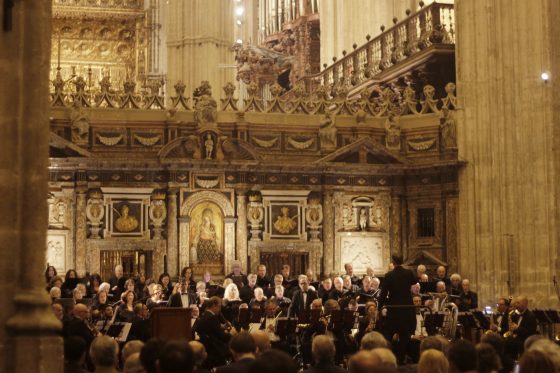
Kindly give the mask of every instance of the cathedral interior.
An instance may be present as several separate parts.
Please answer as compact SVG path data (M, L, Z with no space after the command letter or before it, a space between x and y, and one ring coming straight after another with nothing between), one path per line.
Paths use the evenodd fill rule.
M221 280L238 260L244 273L254 273L262 262L275 274L287 263L295 274L311 270L320 277L343 272L345 263L353 263L354 273L363 274L369 266L379 278L388 271L391 254L400 254L411 269L422 263L433 274L440 265L469 278L482 304L494 304L498 296L525 295L534 307L557 308L556 274L559 267L560 221L560 92L556 78L560 76L560 4L555 0L518 1L466 0L133 0L73 0L26 1L0 0L1 21L0 88L0 188L2 195L0 286L6 302L0 311L0 359L10 367L56 367L56 321L43 315L48 304L41 275L49 264L60 274L74 268L81 277L95 272L108 279L116 265L123 264L125 274L155 277L166 271L175 280L185 266L199 279L206 271ZM41 355L36 362L26 361L26 346L34 346Z

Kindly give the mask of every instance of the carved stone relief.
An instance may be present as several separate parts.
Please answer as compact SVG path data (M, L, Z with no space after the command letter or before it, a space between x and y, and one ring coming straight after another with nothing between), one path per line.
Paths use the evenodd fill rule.
M99 191L90 192L90 197L87 202L86 209L86 216L88 220L88 224L90 225L91 237L92 239L96 239L100 237L99 234L105 212L102 193Z
M306 220L308 224L309 231L310 237L310 241L315 242L320 241L319 236L320 231L323 218L323 213L322 206L320 200L315 198L311 198L308 203L306 214Z
M152 199L150 203L149 212L150 224L153 228L153 239L163 239L162 235L164 222L167 216L167 209L165 204L166 194L162 192L152 194Z

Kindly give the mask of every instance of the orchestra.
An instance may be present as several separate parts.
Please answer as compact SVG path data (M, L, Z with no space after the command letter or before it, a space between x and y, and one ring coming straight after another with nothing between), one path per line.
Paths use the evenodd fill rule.
M336 346L335 364L341 365L358 350L361 340L369 333L376 332L385 337L389 345L399 349L395 355L404 361L414 362L418 360L420 341L431 335L439 335L449 340L460 338L478 341L485 334L496 333L506 340L506 351L517 357L523 350L523 342L530 336L537 333L537 318L528 308L528 300L524 297L498 299L492 315L478 311L478 297L470 288L469 280L453 274L446 285L445 268L438 267L435 275L429 277L432 281L418 281L427 275L425 266L415 273L402 267L402 262L397 261L383 278L375 277L372 269L361 276L356 275L351 264L345 266L346 274L329 276L312 285L312 279L302 273L295 279L290 278L290 266L282 266L282 272L268 277L265 265L259 265L257 274L243 275L238 265L226 276L222 286L215 285L208 272L201 281L196 282L191 268L184 268L176 282L167 272L159 276L157 283L142 274L130 275L124 273L122 266L117 266L113 276L105 284L97 274L87 277L92 283L77 278L74 271L67 271L71 277L63 282L69 298L52 297L53 309L64 323L64 337L81 336L89 344L98 335L108 335L122 342L132 339L148 340L150 336L150 314L160 307L190 308L192 320L192 339L202 342L209 356L205 365L208 369L230 362L228 343L232 336L243 331L254 332L260 330L266 334L272 347L289 353L304 366L312 363L311 346L316 335L328 335ZM132 324L126 337L111 334L111 325ZM57 277L50 270L49 285ZM72 282L75 288L68 289Z

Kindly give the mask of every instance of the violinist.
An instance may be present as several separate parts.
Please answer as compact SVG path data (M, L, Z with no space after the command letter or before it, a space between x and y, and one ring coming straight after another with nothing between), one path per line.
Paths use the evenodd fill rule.
M227 328L222 325L220 316L221 312L222 300L215 296L208 299L206 309L204 313L200 317L195 325L195 332L199 335L201 343L205 346L208 356L206 363L207 367L212 367L224 365L229 357L228 343L232 335L238 334L234 328Z
M282 312L275 302L272 300L266 301L265 312L265 317L261 325L260 329L266 331L269 337L270 343L278 342L280 339L276 332L276 328L278 317Z

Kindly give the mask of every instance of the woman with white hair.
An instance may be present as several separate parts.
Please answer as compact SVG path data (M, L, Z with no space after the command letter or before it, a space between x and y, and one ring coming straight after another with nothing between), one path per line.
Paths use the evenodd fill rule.
M236 317L238 313L239 306L242 302L239 296L239 292L238 288L236 284L232 282L225 287L224 293L222 311L223 316L231 323L233 324Z

